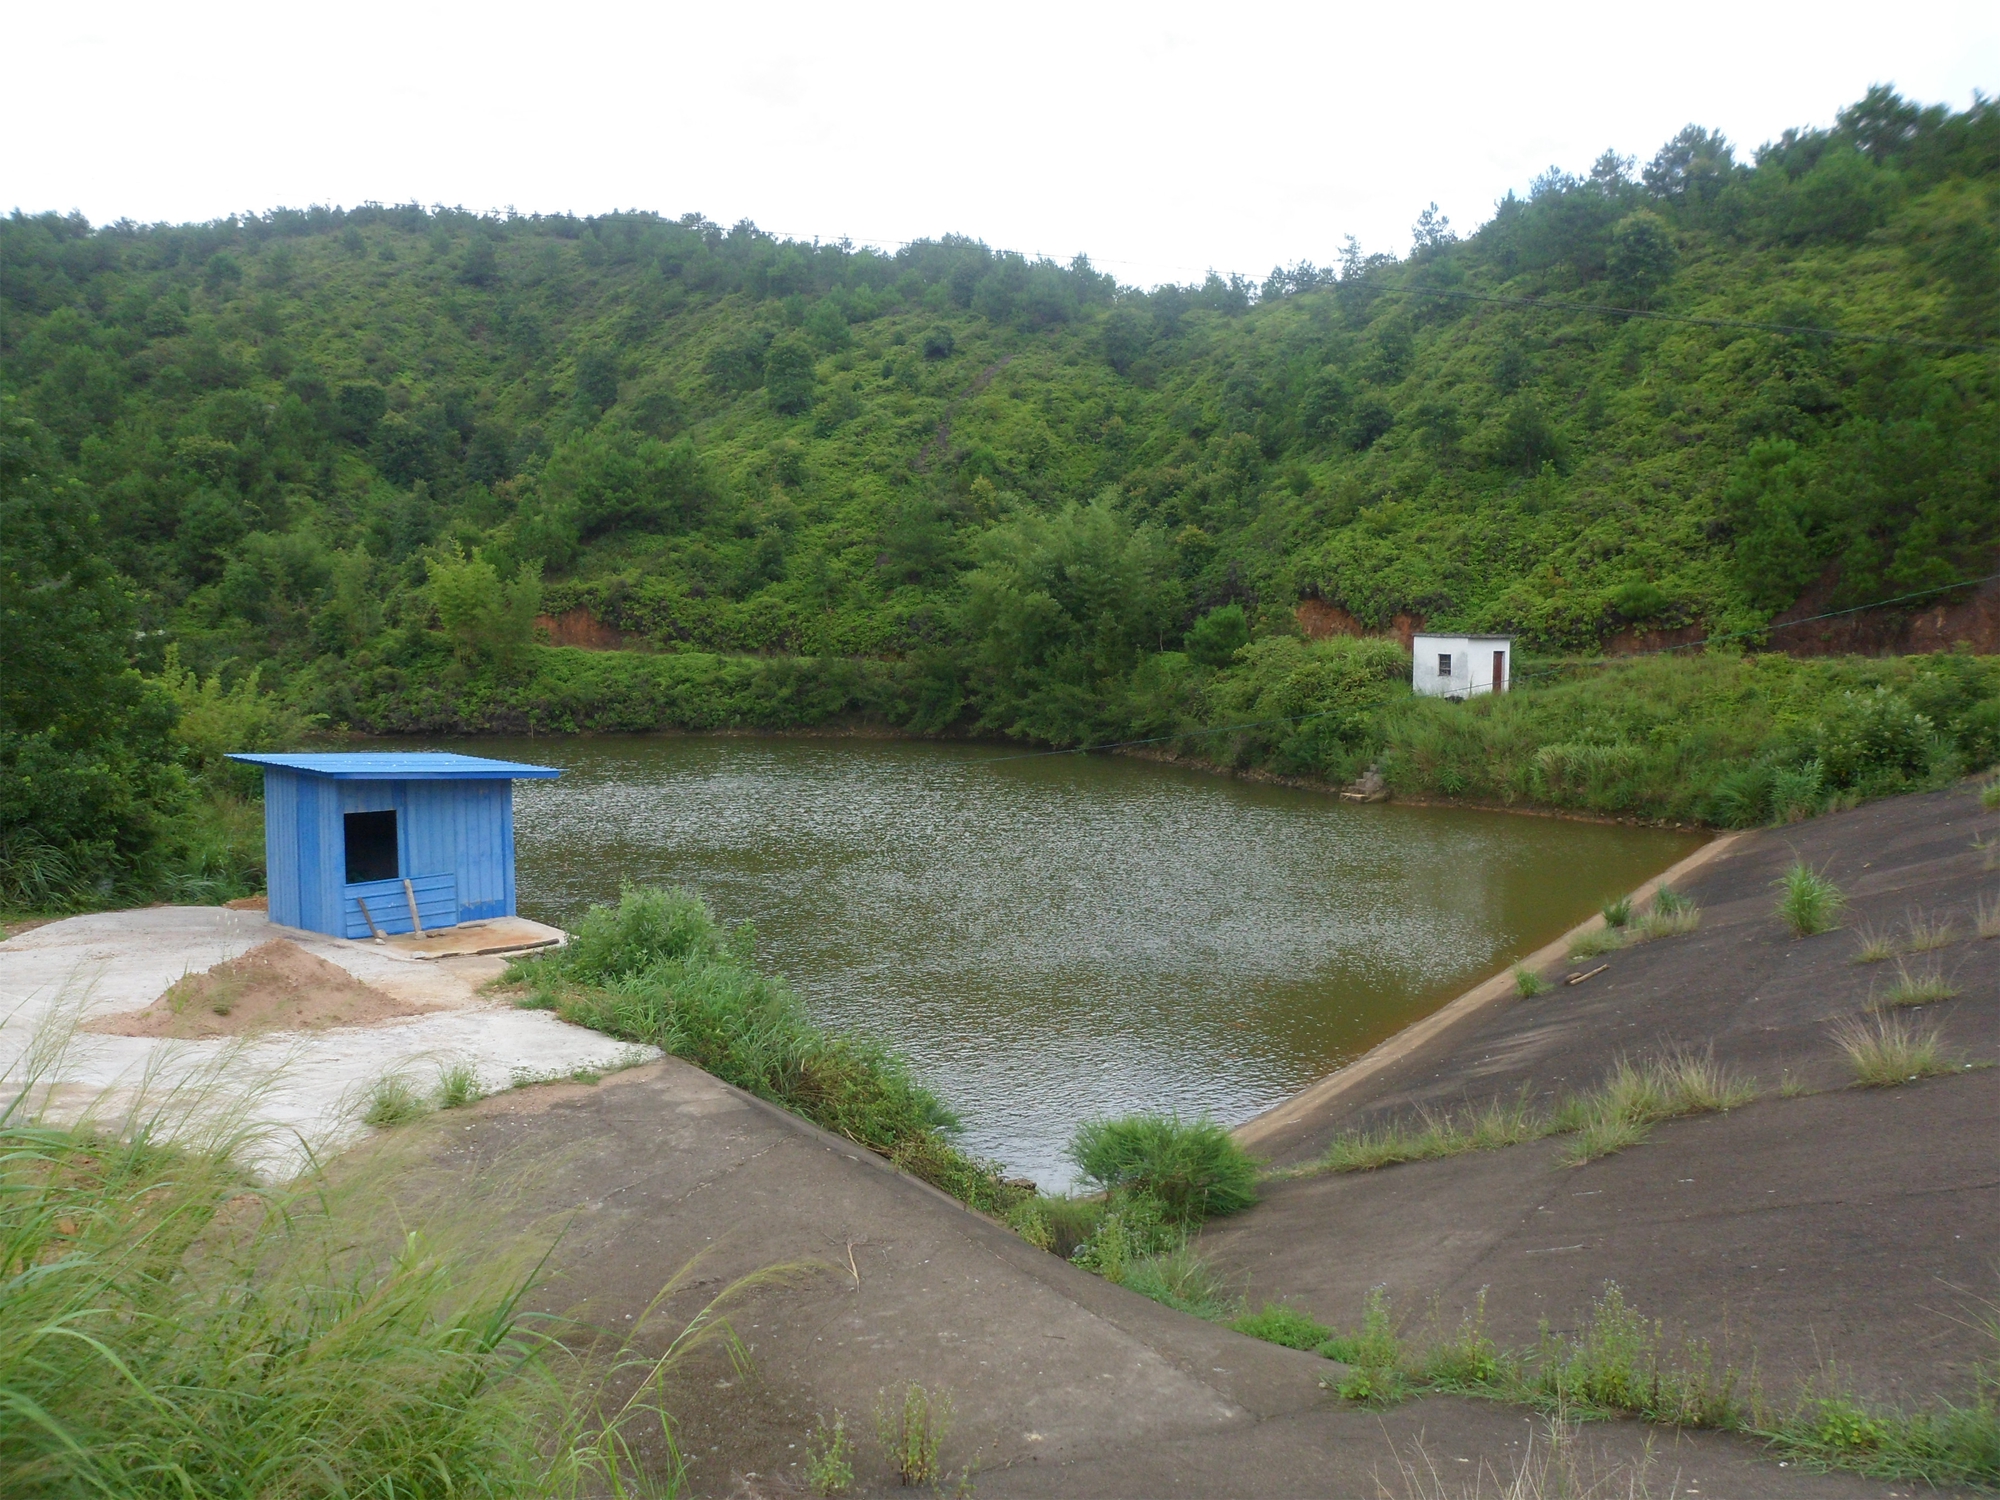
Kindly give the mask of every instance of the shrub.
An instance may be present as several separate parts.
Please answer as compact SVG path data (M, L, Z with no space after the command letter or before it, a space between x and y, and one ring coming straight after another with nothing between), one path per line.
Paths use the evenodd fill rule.
M1183 1226L1195 1226L1209 1217L1236 1212L1256 1202L1256 1165L1222 1126L1206 1118L1187 1123L1174 1116L1138 1115L1121 1119L1086 1122L1078 1130L1068 1153L1087 1180L1106 1188L1144 1195L1159 1203L1166 1221Z
M1828 930L1837 924L1839 915L1847 903L1846 897L1832 881L1800 860L1795 860L1778 882L1782 893L1777 908L1777 913L1798 937L1811 936Z

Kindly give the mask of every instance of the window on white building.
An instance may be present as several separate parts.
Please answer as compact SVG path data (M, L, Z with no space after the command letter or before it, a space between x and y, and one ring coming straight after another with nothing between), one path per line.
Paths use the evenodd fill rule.
M1452 656L1448 653L1440 653L1438 659L1438 676L1448 678L1452 675Z

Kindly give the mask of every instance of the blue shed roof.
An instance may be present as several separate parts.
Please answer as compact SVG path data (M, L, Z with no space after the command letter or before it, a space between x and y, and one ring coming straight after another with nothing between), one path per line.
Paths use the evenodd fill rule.
M429 752L400 752L392 753L310 753L288 754L239 753L227 757L235 761L291 770L299 773L341 781L547 779L561 775L560 769L451 753Z

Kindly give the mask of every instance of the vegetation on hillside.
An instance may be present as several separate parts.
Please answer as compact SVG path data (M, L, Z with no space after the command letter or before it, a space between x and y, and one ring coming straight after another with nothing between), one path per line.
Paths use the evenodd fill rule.
M134 889L201 864L173 841L195 762L157 688L165 649L230 695L256 671L294 715L357 730L805 725L863 715L919 733L976 730L1073 745L1310 714L1309 734L1229 741L1223 758L1335 776L1388 755L1409 787L1430 752L1356 706L1389 658L1299 641L1298 605L1347 628L1383 630L1399 617L1520 635L1526 651L1560 657L1636 631L1756 632L1805 591L1837 608L1991 572L1999 527L2000 107L1923 108L1877 89L1826 130L1793 131L1742 161L1721 137L1690 126L1641 167L1608 153L1581 176L1553 169L1465 238L1427 211L1405 258L1347 247L1336 263L1150 290L951 236L886 253L646 214L510 217L371 205L152 227L18 213L0 225L0 373L9 651L21 662L0 702L0 817L11 903L87 871ZM1591 731L1522 748L1501 794L1570 803L1578 753L1642 758L1684 776L1684 752ZM1661 793L1651 770L1609 800L1647 816L1707 816L1714 776ZM537 620L584 613L636 651L586 653L538 644ZM1750 746L1771 785L1756 815L1803 802L1775 779L1805 766L1781 734ZM1957 756L1982 753L1904 693ZM1412 712L1409 735L1459 732ZM1711 694L1720 678L1696 671L1683 695ZM1823 793L1849 786L1822 753Z

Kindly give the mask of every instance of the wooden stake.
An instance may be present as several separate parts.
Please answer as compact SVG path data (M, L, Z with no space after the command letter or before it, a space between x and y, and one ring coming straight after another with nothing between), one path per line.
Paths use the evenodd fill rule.
M402 882L415 935L422 938L425 934L418 911L418 907L411 881L405 877Z

